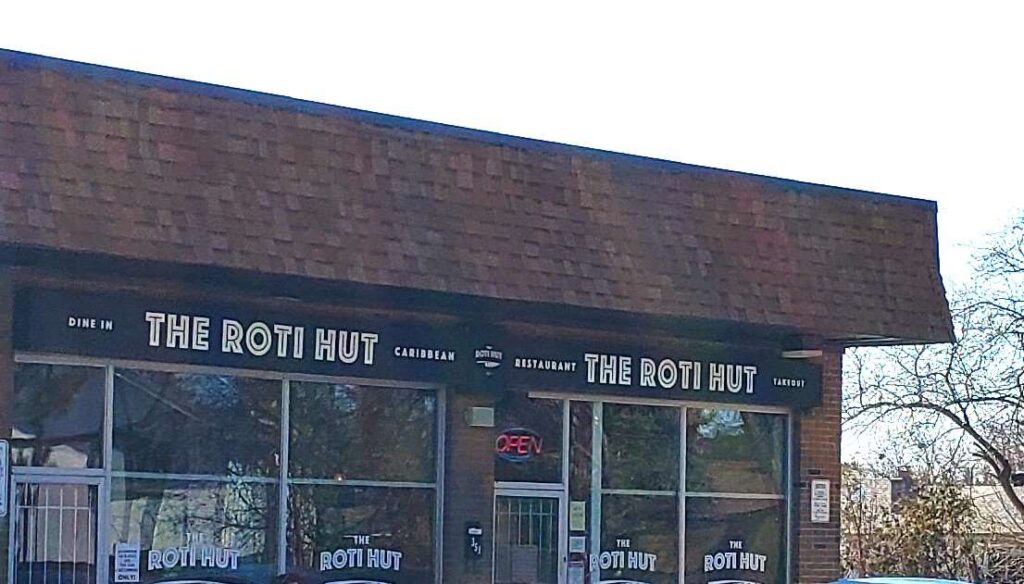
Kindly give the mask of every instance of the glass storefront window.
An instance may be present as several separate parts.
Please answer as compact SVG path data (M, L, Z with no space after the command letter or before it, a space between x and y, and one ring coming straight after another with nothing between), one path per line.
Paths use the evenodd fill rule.
M686 503L686 583L707 584L711 582L785 582L785 552L784 548L785 504L782 500L760 499L691 498Z
M355 487L331 485L302 485L291 485L289 491L288 570L311 582L388 582L396 584L423 584L434 582L434 490L426 488Z
M12 464L20 466L41 466L71 468L98 468L102 466L102 433L104 413L105 373L104 368L21 363L16 365L12 422L11 451Z
M282 428L283 381L234 376L58 365L17 364L11 461L16 465L108 469L110 479L96 492L109 494L109 514L97 520L110 528L108 549L99 556L109 562L112 578L117 558L138 549L141 584L181 580L232 583L270 582L282 566L312 584L343 581L428 583L440 575L436 562L438 398L434 391L342 383L289 381L288 428ZM566 402L510 392L496 402L495 481L546 484L565 499L502 496L530 520L508 527L509 553L497 558L513 579L525 569L515 561L541 543L554 546L555 539L529 531L546 520L550 525L536 533L568 528L558 546L582 534L602 579L659 584L677 581L682 570L688 583L734 580L757 582L784 581L786 570L787 416L727 409L569 401L568 437L564 436ZM114 376L111 460L102 461L106 371ZM282 431L288 436L288 509L278 508ZM569 481L564 495L555 490L563 478L563 441L569 439ZM538 574L557 575L558 565L539 563ZM685 525L685 558L679 558L680 524ZM278 555L278 533L285 534L284 557ZM685 484L680 485L680 464L686 464ZM554 558L566 550L550 548ZM88 473L99 484L101 473Z
M573 401L570 405L569 474L569 497L575 501L589 501L591 492L591 480L593 421L593 403Z
M675 584L678 580L678 497L672 496L604 495L602 499L602 517L601 552L598 561L602 581L640 582L652 584Z
M745 412L730 409L695 409L687 410L687 475L687 491L694 492L781 494L785 492L786 446L786 415Z
M435 580L435 546L438 397L433 391L336 383L291 382L288 429L282 428L282 381L213 374L181 373L125 368L17 364L12 462L20 466L61 466L71 468L108 468L106 517L99 519L109 530L109 547L104 554L112 579L120 566L138 566L139 582L197 581L235 583L271 582L282 564L313 578L369 578L398 583L423 583ZM282 430L287 430L290 451L288 515L278 506ZM553 467L561 469L561 410L553 421ZM101 461L106 407L112 415L111 460ZM279 558L277 536L285 519L287 558ZM107 372L114 374L113 403L105 403ZM345 485L345 481L366 481L374 484Z
M139 547L140 583L181 580L212 582L269 582L276 572L276 540L277 486L260 482L202 482L175 480L115 479L111 487L110 522L112 571L119 549Z
M280 408L281 382L224 375L206 375L123 369L115 369L114 400L113 469L118 471L276 477L280 439Z
M293 478L434 482L436 450L436 395L429 391L343 384L292 382L290 393L290 423L289 476Z
M666 491L676 491L679 481L679 450L680 408L635 405L605 404L603 408L603 428L604 434L602 470L604 489L620 489Z
M546 483L562 483L562 468L563 402L558 400L530 398L523 394L511 393L498 402L496 409L495 470L495 480Z

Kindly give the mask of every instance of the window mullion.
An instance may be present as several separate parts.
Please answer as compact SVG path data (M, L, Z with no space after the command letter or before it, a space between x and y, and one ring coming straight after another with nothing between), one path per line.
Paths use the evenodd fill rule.
M290 413L290 383L289 379L284 379L281 386L280 421L280 432L278 499L277 554L277 565L278 573L283 575L287 570L287 539L288 511L288 480Z

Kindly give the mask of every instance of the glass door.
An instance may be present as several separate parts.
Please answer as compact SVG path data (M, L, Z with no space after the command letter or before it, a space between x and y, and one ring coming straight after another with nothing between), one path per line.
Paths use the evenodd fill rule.
M562 531L563 517L562 492L528 491L499 491L495 500L494 547L494 584L561 584L563 580L564 560Z
M70 477L45 475L38 477L15 477L11 496L10 515L10 574L12 584L99 584L99 565L97 561L100 479L89 477Z

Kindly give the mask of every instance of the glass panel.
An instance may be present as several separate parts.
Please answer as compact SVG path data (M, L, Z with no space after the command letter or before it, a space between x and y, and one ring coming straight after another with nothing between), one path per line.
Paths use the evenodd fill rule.
M562 435L563 403L558 400L530 398L522 394L513 393L506 395L496 406L495 479L499 481L515 481L561 483L562 479Z
M14 406L11 444L13 465L77 468L101 468L105 373L103 368L36 364L17 364L15 372Z
M436 398L433 392L417 390L338 384L293 382L291 386L289 472L291 477L314 478L386 480L435 482Z
M575 401L570 403L570 431L569 452L570 456L569 483L569 492L571 500L590 501L591 487L592 431L593 407L590 402L579 402Z
M679 453L680 410L676 408L634 405L604 404L603 422L604 432L603 457L603 486L607 489L631 489L675 491L678 485Z
M687 490L691 492L711 492L777 494L784 493L786 450L786 417L782 415L746 412L728 409L689 409L687 416Z
M170 580L192 580L222 582L268 582L275 573L277 489L274 485L251 482L198 482L175 480L115 480L112 485L110 513L111 519L111 576L116 575L115 559L119 550L124 554L125 544L139 547L140 582L145 583Z
M280 435L280 382L220 375L208 375L117 369L115 373L114 402L113 466L115 470L174 473L276 477Z
M558 516L558 499L498 496L496 500L495 533L495 584L557 584L559 563Z
M678 578L678 498L674 496L645 496L603 495L602 502L601 554L598 560L602 582L637 582L653 584L675 584Z
M363 488L328 485L292 485L289 492L288 566L305 582L352 581L379 581L397 584L426 584L434 581L434 545L433 541L434 489L402 488Z
M570 405L569 414L570 418L569 463L569 499L568 526L571 536L589 536L593 527L590 515L591 505L591 476L593 408L592 403L572 401ZM572 567L575 571L583 567L577 565ZM578 557L573 561L579 561Z
M720 499L688 498L686 509L686 583L705 584L712 582L785 582L784 548L784 501L774 500Z
M97 572L96 563L97 487L93 485L75 484L34 484L16 483L13 508L14 530L14 584L95 584Z

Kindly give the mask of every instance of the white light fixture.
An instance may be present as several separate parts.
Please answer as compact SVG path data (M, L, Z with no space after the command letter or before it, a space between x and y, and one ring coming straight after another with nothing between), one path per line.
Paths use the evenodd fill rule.
M808 359L821 357L823 355L823 351L819 349L799 349L797 350L793 350L783 351L781 354L782 357L788 359Z
M484 407L469 407L465 413L465 420L468 426L472 427L493 428L495 423L494 420L494 408Z

